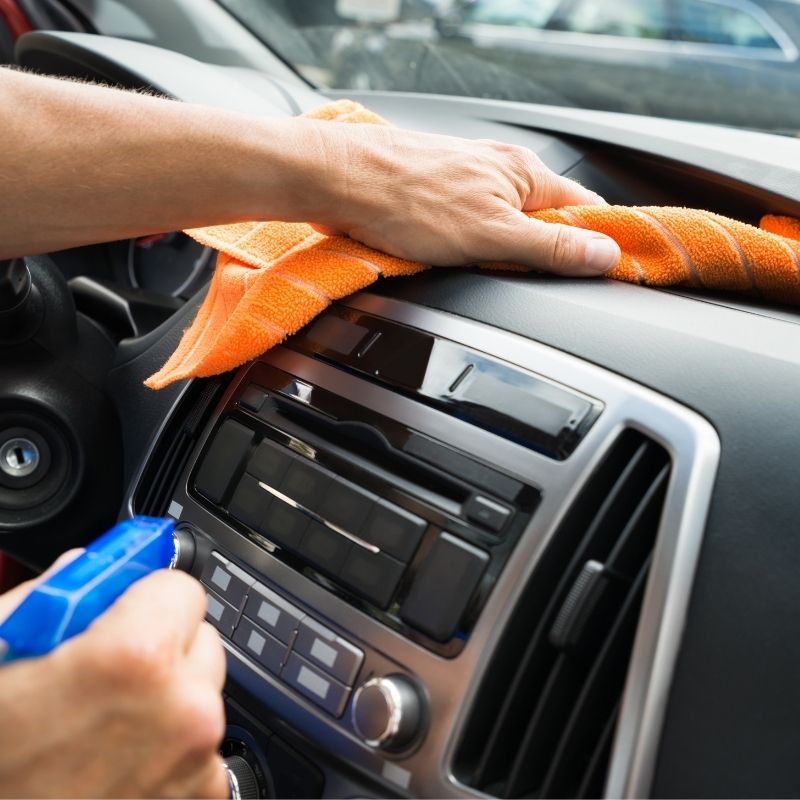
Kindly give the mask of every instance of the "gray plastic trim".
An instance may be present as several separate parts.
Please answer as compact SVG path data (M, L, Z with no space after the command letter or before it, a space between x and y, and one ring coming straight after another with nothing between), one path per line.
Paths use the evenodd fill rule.
M479 684L486 679L491 656L521 593L548 541L589 475L624 428L636 428L667 448L673 463L657 545L624 695L606 792L608 796L645 796L650 786L662 722L720 453L719 439L709 423L694 412L642 386L565 353L490 326L398 301L360 293L343 304L448 338L530 370L603 401L607 408L573 454L563 462L558 462L299 353L277 346L262 359L314 385L319 385L457 447L515 477L541 489L543 499L496 584L463 650L453 658L444 658L407 639L304 577L222 521L188 494L192 458L172 498L184 508L181 519L210 535L222 550L365 652L364 677L402 673L412 675L428 697L429 724L424 740L409 752L381 755L359 740L347 712L337 721L254 665L227 642L230 677L259 698L276 720L283 720L324 750L394 793L438 797L475 797L483 795L457 781L452 768L454 754ZM217 410L217 416L248 378L245 366L230 385ZM213 418L197 445L195 459L214 425Z

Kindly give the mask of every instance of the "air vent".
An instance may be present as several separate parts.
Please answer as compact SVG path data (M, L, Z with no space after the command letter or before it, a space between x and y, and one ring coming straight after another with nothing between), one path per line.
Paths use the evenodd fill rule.
M546 550L518 604L478 692L454 764L456 776L465 784L496 797L602 797L625 679L669 478L670 460L666 450L637 431L627 430L621 435L579 495Z
M206 421L225 384L218 378L201 381L193 381L167 423L150 455L133 499L134 513L156 516L163 515L172 496L177 479L183 470Z

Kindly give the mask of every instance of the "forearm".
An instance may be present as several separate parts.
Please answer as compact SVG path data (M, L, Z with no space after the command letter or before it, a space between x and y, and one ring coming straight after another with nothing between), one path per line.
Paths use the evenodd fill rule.
M307 176L324 163L314 125L305 121L256 118L103 87L49 79L0 68L0 194L4 211L0 216L0 258L158 232L260 218L299 220L313 216L313 193L306 191Z
M298 119L265 119L99 87L0 70L0 191L4 212L0 217L0 258L140 235L248 220L311 221L394 255L435 265L465 264L480 261L507 261L574 275L596 275L613 267L619 257L619 246L602 234L529 219L524 212L541 208L604 202L596 194L550 171L530 149L487 141L428 135L377 125Z

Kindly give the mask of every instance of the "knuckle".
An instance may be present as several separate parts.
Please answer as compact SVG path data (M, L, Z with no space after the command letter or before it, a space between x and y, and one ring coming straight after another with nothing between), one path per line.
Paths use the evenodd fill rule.
M88 669L101 686L113 688L120 691L138 691L163 685L168 679L171 673L174 659L170 648L163 647L161 641L146 639L142 640L129 636L116 636L112 637L101 637L88 655L91 659Z
M555 226L556 228L551 241L550 262L556 268L563 268L569 266L574 262L576 255L576 247L572 236L567 228L563 226Z
M188 755L203 759L215 751L224 737L225 731L225 718L223 701L220 693L206 689L194 688L184 692L177 702L176 717L181 723L180 739Z

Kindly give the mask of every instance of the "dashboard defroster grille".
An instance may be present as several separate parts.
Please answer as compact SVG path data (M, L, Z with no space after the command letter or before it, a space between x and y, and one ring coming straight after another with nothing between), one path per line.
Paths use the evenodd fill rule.
M598 797L603 793L619 708L670 473L670 457L662 447L636 430L625 430L587 482L551 540L519 602L480 687L456 755L455 774L464 784L499 797Z

